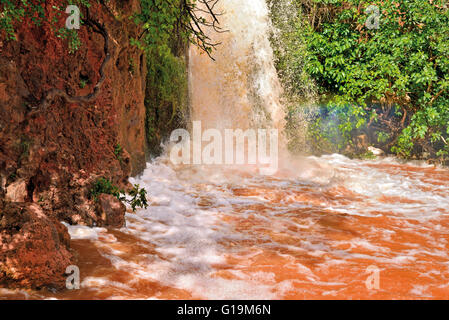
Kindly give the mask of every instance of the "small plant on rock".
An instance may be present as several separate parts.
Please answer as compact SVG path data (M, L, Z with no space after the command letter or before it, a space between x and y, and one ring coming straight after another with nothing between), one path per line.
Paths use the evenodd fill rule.
M125 191L121 190L116 186L109 180L102 177L97 180L90 191L90 198L96 202L98 201L98 196L101 194L109 194L114 196L123 203L129 204L134 212L135 212L137 208L148 208L148 202L146 197L147 191L143 188L141 188L137 183L133 187L128 193L131 198L127 199Z
M107 179L102 177L97 180L90 191L90 198L94 200L95 202L98 201L98 196L101 194L109 194L115 196L120 200L120 198L121 190L117 187L113 185L111 181Z
M117 144L114 148L114 154L118 160L119 160L121 164L122 162L122 158L121 156L123 152L123 149L120 144Z

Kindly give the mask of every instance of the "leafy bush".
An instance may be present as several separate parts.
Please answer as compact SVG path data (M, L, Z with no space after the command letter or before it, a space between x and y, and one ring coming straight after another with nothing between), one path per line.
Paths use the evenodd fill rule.
M184 59L173 54L171 49L167 46L162 46L156 51L151 53L148 60L148 72L147 79L148 83L151 83L152 99L152 103L159 105L171 105L172 109L172 117L169 122L169 125L177 111L186 107L187 103L186 99L187 93L187 82L186 65Z
M449 11L445 0L375 0L368 2L360 0L315 0L306 13L311 21L305 30L308 55L306 62L307 72L317 81L325 108L321 110L332 120L323 126L322 120L317 120L316 129L328 139L342 139L337 147L340 151L346 144L350 144L357 131L371 126L377 128L377 135L387 139L392 147L391 151L404 157L418 156L424 151L441 158L447 157L449 150ZM379 6L381 15L379 29L369 29L365 26L368 16L364 11L369 4Z
M94 200L94 201L98 201L98 196L101 194L109 194L114 196L120 199L121 193L124 193L119 188L113 185L111 181L107 179L102 177L103 178L99 178L94 184L93 187L90 192L90 198Z
M138 184L134 185L133 189L129 191L129 196L131 196L131 199L125 201L131 205L133 211L135 212L137 207L144 208L146 209L148 206L147 199L146 197L147 193L145 189L140 187Z

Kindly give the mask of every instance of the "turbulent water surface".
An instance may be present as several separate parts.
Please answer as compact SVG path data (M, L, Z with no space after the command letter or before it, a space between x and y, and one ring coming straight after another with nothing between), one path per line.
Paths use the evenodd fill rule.
M74 247L80 253L81 289L57 294L48 293L1 291L4 296L39 298L75 298L228 299L292 299L315 298L333 299L396 298L447 298L449 294L449 171L423 165L401 164L391 159L375 161L356 161L335 155L319 158L308 158L297 164L296 170L284 169L272 177L261 176L248 170L186 167L174 169L164 157L150 164L140 179L132 180L151 190L151 206L134 214L127 213L127 226L119 231L70 227ZM379 290L369 290L366 285L369 266L379 268Z

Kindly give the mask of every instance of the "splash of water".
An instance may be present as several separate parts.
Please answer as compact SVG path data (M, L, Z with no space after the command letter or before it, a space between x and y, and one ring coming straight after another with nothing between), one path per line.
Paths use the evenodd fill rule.
M236 128L245 129L253 127L275 127L279 129L283 127L284 112L280 100L282 90L274 64L273 53L269 39L271 24L268 7L265 0L242 1L238 0L227 0L218 2L217 10L225 13L220 19L221 26L229 32L223 33L216 33L211 29L208 34L214 41L222 43L214 54L215 62L195 48L190 49L189 76L192 116L193 120L202 121L204 129L211 128L222 130L226 128Z

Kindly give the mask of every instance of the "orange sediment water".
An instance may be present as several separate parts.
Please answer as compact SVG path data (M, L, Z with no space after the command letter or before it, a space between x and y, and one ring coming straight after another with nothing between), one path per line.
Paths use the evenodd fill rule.
M173 168L161 159L150 165L138 182L150 191L151 206L134 214L127 214L127 227L120 230L93 229L70 227L74 249L78 252L81 275L81 289L59 293L3 290L0 294L6 298L112 299L371 299L449 299L449 170L422 165L401 164L392 159L373 161L351 160L335 155L321 158L309 158L307 168L322 168L321 177L311 178L304 172L268 177L246 171L240 175L238 171L214 170L207 168ZM370 274L369 267L379 269L379 288L368 288L366 282Z

